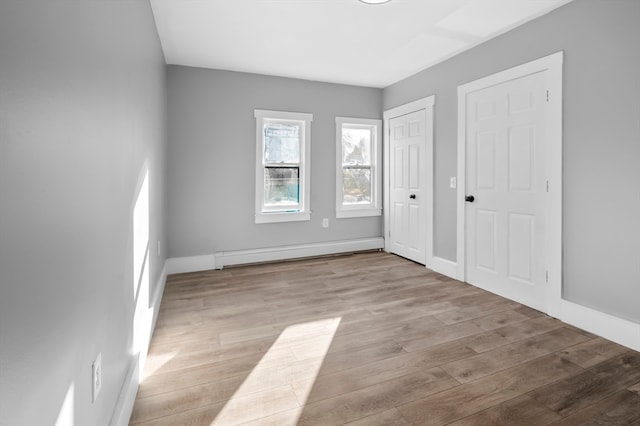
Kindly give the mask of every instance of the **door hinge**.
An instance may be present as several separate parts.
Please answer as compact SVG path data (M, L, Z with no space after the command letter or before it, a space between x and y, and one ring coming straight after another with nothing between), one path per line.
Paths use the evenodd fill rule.
M547 179L546 184L546 191L548 194L549 190L549 182Z
M544 271L546 272L546 277L545 277L547 284L549 281L549 275L548 271Z
M546 90L546 102L549 102L549 90Z

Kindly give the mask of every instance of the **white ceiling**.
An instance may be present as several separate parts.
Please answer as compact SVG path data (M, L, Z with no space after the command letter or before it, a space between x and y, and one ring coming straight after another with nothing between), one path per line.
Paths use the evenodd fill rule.
M150 0L167 63L199 67L238 71L374 87L385 87L565 4L572 0L392 0L387 4L368 5L356 0Z

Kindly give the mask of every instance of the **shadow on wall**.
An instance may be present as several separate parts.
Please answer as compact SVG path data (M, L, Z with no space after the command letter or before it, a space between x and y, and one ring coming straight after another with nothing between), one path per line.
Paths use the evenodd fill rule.
M146 164L141 173L142 179L136 196L131 218L132 228L132 279L132 294L134 309L132 325L132 340L131 353L134 365L138 362L143 362L147 355L150 339L150 333L154 312L154 307L150 306L150 297L151 287L149 259L150 223L150 205L149 172ZM71 425L76 424L76 386L73 380L68 388L54 425ZM140 375L136 378L139 382L143 366L140 366Z
M150 340L151 325L154 313L150 303L150 293L149 242L150 228L149 205L149 173L146 166L143 171L144 177L137 196L133 212L133 283L134 313L132 334L133 338L132 347L132 354L135 360L142 363L146 358ZM140 380L143 366L140 366L138 380Z
M66 395L63 401L55 423L56 426L69 425L75 425L75 406L74 402L75 396L75 382L72 382L67 390Z

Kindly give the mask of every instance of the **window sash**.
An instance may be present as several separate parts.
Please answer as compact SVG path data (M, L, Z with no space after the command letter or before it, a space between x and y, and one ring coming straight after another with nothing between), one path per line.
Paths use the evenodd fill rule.
M264 189L262 205L262 212L268 212L279 211L283 212L296 211L300 211L301 205L302 186L301 169L300 165L267 164L263 169L264 183ZM269 177L270 171L279 170L277 169L295 171L296 177L289 177L275 178ZM271 181L280 179L280 184ZM290 202L293 198L296 202ZM287 180L292 181L287 184ZM280 195L280 199L278 199L277 195Z
M346 217L355 217L381 215L381 181L379 160L381 162L381 120L336 117L336 157L337 162L336 197L336 214L337 218ZM367 137L368 145L362 139L358 142L353 140L353 137L358 137L358 132L352 132L352 139L345 138L346 130L368 130L368 135L363 134L362 137ZM361 150L362 154L353 156L354 144L358 145L355 149ZM349 148L349 152L344 151Z
M260 110L255 110L257 150L256 154L255 223L285 222L289 221L310 220L309 203L309 159L310 126L313 116L310 114ZM275 151L269 152L267 145L271 146ZM297 139L297 148L293 141ZM277 169L281 169L279 174Z
M304 122L296 120L285 120L265 119L263 125L263 162L272 164L285 163L292 163L296 164L301 163L301 155L303 150L304 138ZM279 157L285 159L280 161L269 161L270 153L273 158ZM271 141L272 150L270 151L267 143ZM290 134L294 128L297 135ZM267 134L270 130L273 134Z
M372 165L372 162L375 161L373 149L374 147L376 134L374 126L368 125L361 125L344 123L341 127L342 139L341 137L342 166L353 165ZM345 135L345 130L351 130L353 131L364 130L368 132L368 143L362 144L364 149L361 155L361 160L354 162L350 162L346 161L346 139L348 139L348 135ZM355 146L354 149L351 153L355 152Z
M373 167L369 165L347 165L342 167L342 206L356 206L360 207L371 206L374 204L374 183L375 171ZM348 171L368 171L368 184L364 186L360 185L359 184L357 175L349 174ZM348 185L352 187L351 190L347 190Z
M263 123L263 146L262 150L263 156L263 176L264 186L261 211L265 213L272 212L299 212L303 210L304 206L302 199L304 184L304 173L302 160L304 151L305 122L298 120L264 118ZM286 148L287 143L283 141L277 145L280 151L280 157L285 157L288 159L297 158L299 162L276 162L268 161L270 154L267 144L267 138L275 135L268 135L267 131L269 124L277 124L292 127L297 127L297 146L293 151L295 153L283 153L282 150ZM295 169L298 173L297 183L294 188L275 188L269 184L268 170L273 170L276 169ZM292 196L294 191L297 202L269 202L269 197L275 193ZM282 130L283 134L279 136L285 139L293 139L292 135L285 134L287 130Z

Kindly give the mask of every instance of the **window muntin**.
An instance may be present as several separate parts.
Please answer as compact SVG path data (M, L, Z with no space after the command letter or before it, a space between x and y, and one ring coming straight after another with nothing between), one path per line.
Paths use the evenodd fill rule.
M381 148L379 139L381 124L380 120L361 119L337 117L336 122L337 161L336 214L337 218L381 215L380 196L381 172L378 163L381 156Z
M311 114L283 112L277 111L255 110L256 124L256 144L257 148L256 163L256 223L265 223L304 220L310 220L309 203L309 151Z

